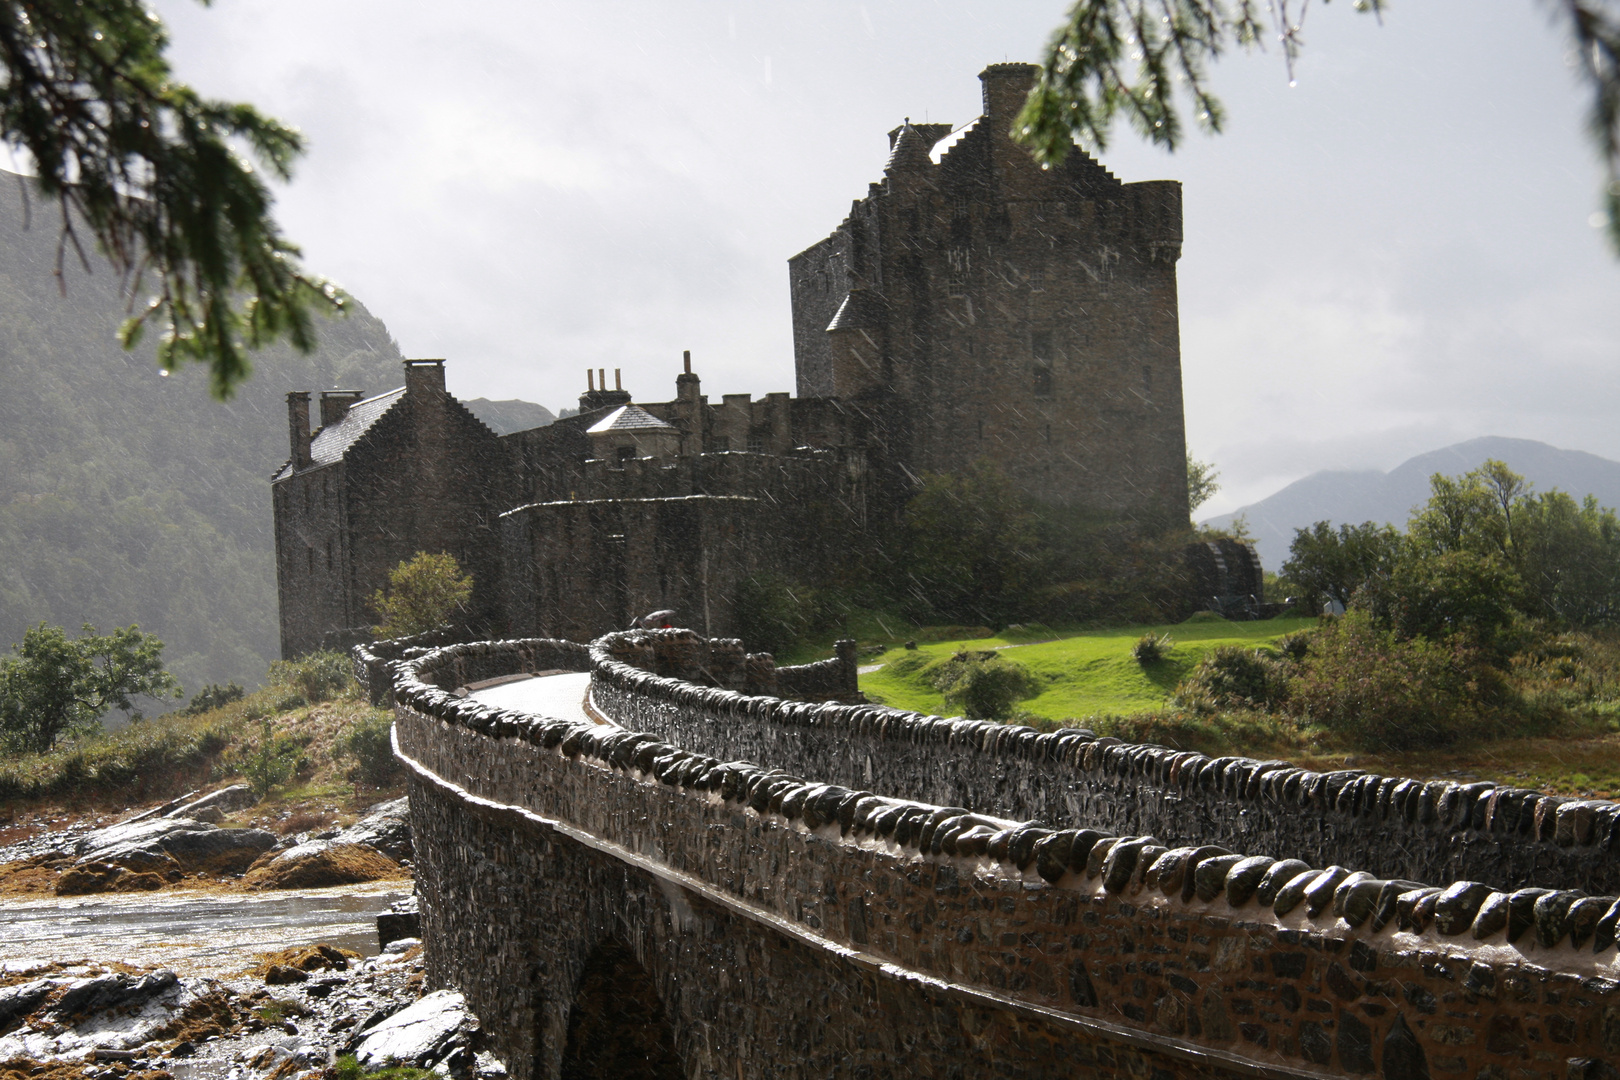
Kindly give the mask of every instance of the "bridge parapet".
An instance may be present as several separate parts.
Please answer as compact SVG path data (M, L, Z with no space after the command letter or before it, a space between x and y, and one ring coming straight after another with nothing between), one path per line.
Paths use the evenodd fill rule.
M569 1004L600 938L627 939L669 1014L685 1075L760 1075L789 1056L809 1075L960 1074L965 1047L994 1059L1000 1076L1051 1076L1057 1068L1145 1075L1611 1076L1602 1059L1620 1051L1620 992L1613 949L1620 903L1562 891L1499 891L1468 881L1442 888L1231 851L1220 846L1049 825L848 786L686 748L648 732L510 713L455 697L445 688L529 662L516 642L444 648L398 668L396 748L411 767L431 979L462 985L486 1016L536 1015L532 1046L522 1030L501 1034L518 1078L558 1074L582 1004ZM612 660L599 640L592 657L597 705L617 710L639 694L647 709L741 718L795 705L669 679ZM921 1045L898 1046L885 1032L911 1023L929 1028ZM863 713L892 736L934 729Z
M1499 885L1620 893L1620 806L1610 801L1564 798L1482 782L1421 781L1348 769L1324 773L1295 767L1287 761L1219 757L1121 741L1076 728L1043 734L1027 727L936 716L872 705L846 705L717 692L622 662L623 641L634 638L642 649L657 648L656 636L686 631L644 631L606 636L592 645L593 693L622 723L696 751L755 760L832 783L870 787L898 796L1053 822L1079 822L1117 832L1160 835L1173 844L1217 843L1235 850L1283 851L1314 864L1356 866L1386 878L1444 882L1469 878Z

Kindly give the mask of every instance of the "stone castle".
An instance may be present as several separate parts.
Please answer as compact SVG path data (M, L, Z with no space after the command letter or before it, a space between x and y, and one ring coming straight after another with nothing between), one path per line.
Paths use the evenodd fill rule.
M323 391L313 432L309 393L289 394L291 457L273 479L283 656L360 639L373 618L368 601L396 564L422 550L451 552L474 575L473 624L499 633L589 640L655 608L671 608L708 636L734 632L742 583L761 571L790 567L796 581L832 581L869 529L897 510L922 476L991 461L1032 497L1154 530L1188 522L1176 280L1182 233L1180 184L1170 181L1124 184L1078 148L1061 167L1043 171L1007 134L1037 69L1000 63L982 72L984 114L967 127L906 122L891 132L885 172L833 233L790 260L797 394L704 396L688 355L672 401L637 404L604 369L590 375L578 416L499 437L446 392L442 360L408 361L404 387L378 395ZM1234 566L1245 582L1218 591L1254 594L1252 552L1240 548L1211 563Z

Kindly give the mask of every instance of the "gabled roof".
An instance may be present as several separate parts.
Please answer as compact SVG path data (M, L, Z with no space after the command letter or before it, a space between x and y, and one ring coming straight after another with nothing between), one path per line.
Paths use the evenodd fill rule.
M678 432L677 428L656 417L634 404L627 404L616 409L587 430L587 434L603 434L613 432L659 431Z
M334 463L341 460L352 445L360 439L379 419L404 398L406 387L401 387L355 403L346 412L341 420L320 430L313 438L311 445L312 468ZM279 480L291 475L293 470L289 461L272 479Z

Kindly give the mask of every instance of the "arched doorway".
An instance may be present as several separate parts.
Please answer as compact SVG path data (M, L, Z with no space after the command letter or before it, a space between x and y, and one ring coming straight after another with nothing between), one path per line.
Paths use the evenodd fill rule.
M567 1038L561 1069L561 1080L682 1080L683 1072L675 1052L673 1034L651 978L627 947L611 939L598 946L586 963L570 1013Z

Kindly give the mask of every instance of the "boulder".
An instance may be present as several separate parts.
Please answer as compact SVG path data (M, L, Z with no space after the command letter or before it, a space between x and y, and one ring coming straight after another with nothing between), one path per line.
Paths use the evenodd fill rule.
M111 826L91 833L80 839L75 850L80 866L94 862L111 863L136 872L162 872L174 867L188 873L203 871L221 874L240 874L277 841L273 834L259 829L224 829L185 817L162 817Z
M173 971L159 970L145 975L117 973L81 980L70 986L53 1007L52 1014L60 1020L116 1009L129 1010L176 989L179 980Z
M114 863L90 862L67 869L56 880L54 891L57 896L91 895L112 892L156 891L168 883L166 876L153 871L130 871ZM170 870L175 878L180 876L178 870Z
M39 979L6 987L0 989L0 1033L5 1033L45 1002L56 984L53 979Z
M401 798L373 806L364 818L338 835L339 843L365 844L381 852L397 862L411 858L412 848L408 798Z
M470 1040L478 1022L467 1009L462 993L442 989L426 995L410 1006L382 1020L359 1035L354 1051L358 1064L368 1069L378 1069L394 1063L422 1068L442 1066L453 1075L463 1071L472 1063Z
M377 915L377 928L379 949L385 949L393 942L403 939L419 938L420 934L419 908L417 899L414 895L390 905L389 911Z
M370 847L342 842L341 838L332 840L313 840L260 859L244 874L243 883L259 889L316 888L398 878L405 873L396 862Z
M198 813L217 812L222 816L230 811L249 808L257 804L258 800L248 784L236 784L225 787L176 807L161 816L168 817L184 817L198 819Z

